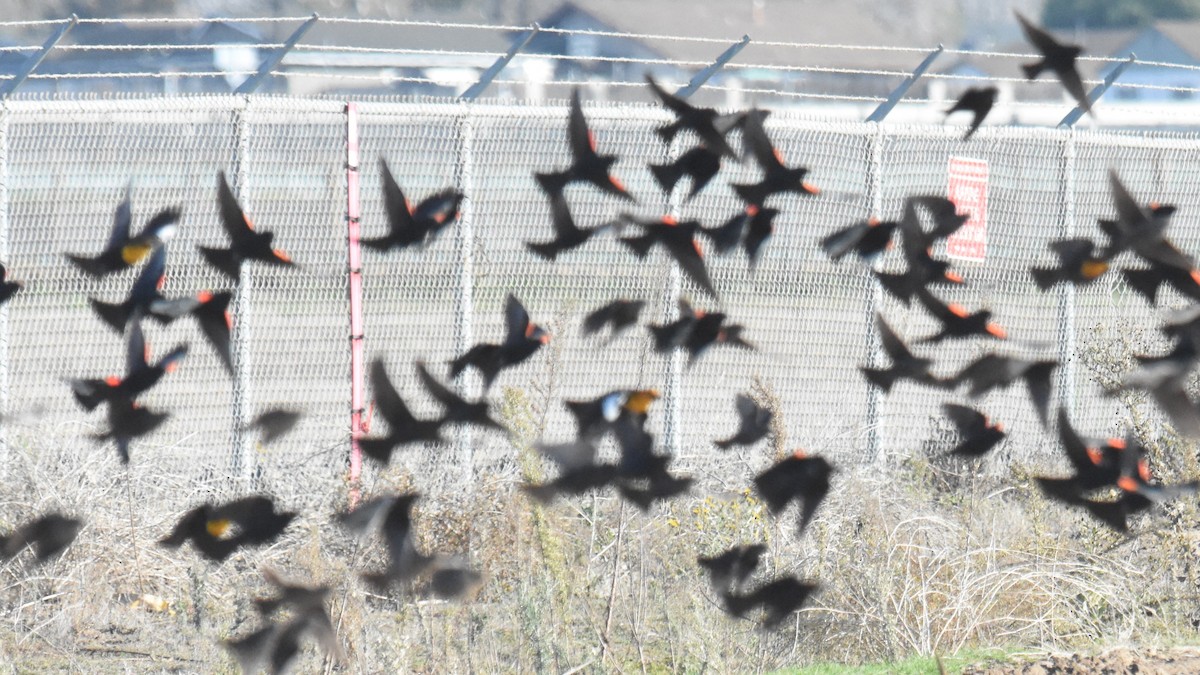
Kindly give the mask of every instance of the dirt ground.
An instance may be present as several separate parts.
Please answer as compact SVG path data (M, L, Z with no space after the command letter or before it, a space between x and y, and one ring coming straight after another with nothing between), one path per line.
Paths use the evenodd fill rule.
M1022 665L986 666L971 666L962 671L963 675L1080 675L1089 674L1108 675L1129 674L1194 675L1200 672L1200 647L1183 647L1167 649L1144 649L1116 648L1097 655L1050 655Z

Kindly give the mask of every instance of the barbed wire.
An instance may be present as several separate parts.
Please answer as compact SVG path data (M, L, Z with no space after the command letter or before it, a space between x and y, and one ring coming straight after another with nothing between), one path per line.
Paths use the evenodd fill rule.
M318 17L320 25L376 26L519 33L535 30L549 34L587 36L634 40L644 43L686 43L729 46L741 39L608 30L574 29L531 25L483 24L430 20ZM823 74L886 78L908 78L912 72L894 67L849 66L733 61L737 68L778 73L778 86L751 86L710 81L704 84L705 89L799 99L854 102L881 102L885 97L788 90L784 85L792 74ZM300 41L290 48L291 61L269 74L284 77L329 77L329 72L303 72L297 68L320 66L311 59L296 58L295 54L333 54L438 57L485 60L504 56L499 50L380 47ZM314 16L262 17L160 17L53 19L25 21L0 21L0 28L24 28L65 25L74 19L79 25L143 25L198 26L226 23L240 26L298 24L310 21ZM222 43L163 43L137 44L101 43L55 45L54 50L71 53L191 51L213 51L231 47L250 47L266 52L289 48L284 42L257 40L249 34L245 41ZM517 56L551 61L674 67L680 70L696 70L710 65L712 61L662 56L579 55L547 53L526 53ZM32 80L106 79L205 78L255 75L255 71L199 70L85 72L32 73ZM808 50L818 49L854 53L931 53L932 47L873 45L765 40L756 41L750 36L750 46ZM1052 78L1028 81L1015 71L1012 76L948 72L928 72L922 75L929 80L1002 83L1025 86L1057 86ZM383 72L372 74L338 72L337 78L344 80L445 85L448 80L407 73ZM1040 54L1006 51L938 47L944 56L987 59L1037 60ZM1119 64L1129 61L1141 67L1200 71L1200 64L1139 60L1130 57L1082 56L1079 61L1098 64ZM1197 95L1200 88L1186 85L1115 81L1112 88ZM536 83L547 86L593 86L597 81L555 77ZM0 53L37 52L41 45L0 45ZM644 81L602 80L607 87L644 87ZM497 84L528 85L526 80L498 79ZM385 62L363 64L375 68L389 67ZM1097 79L1083 80L1091 87L1102 82ZM0 80L12 80L13 75L4 75ZM1020 105L1035 105L1029 101L1020 101Z

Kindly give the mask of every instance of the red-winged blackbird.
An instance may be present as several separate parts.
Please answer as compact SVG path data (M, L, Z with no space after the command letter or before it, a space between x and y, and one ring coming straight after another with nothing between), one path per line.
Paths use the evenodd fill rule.
M577 427L577 438L593 442L612 430L621 417L627 415L646 415L651 404L660 397L659 391L652 389L643 390L615 390L590 400L570 400L563 402L575 419Z
M1083 83L1076 66L1076 59L1084 52L1079 46L1060 43L1049 34L1026 19L1021 13L1013 10L1028 40L1042 53L1043 58L1034 63L1021 65L1027 79L1032 80L1045 70L1052 70L1057 76L1065 89L1076 101L1081 108L1091 114L1092 110Z
M6 303L17 292L23 288L23 283L8 280L8 273L5 265L0 265L0 305Z
M1044 291L1061 282L1082 285L1090 283L1105 273L1109 267L1109 261L1099 255L1094 242L1085 238L1074 238L1050 242L1049 247L1059 259L1059 266L1050 268L1032 267L1030 272L1039 288Z
M714 312L707 312L702 316L698 317L683 345L684 349L689 353L688 365L693 364L710 346L720 344L737 347L753 351L757 348L751 343L741 337L745 326L725 322L726 314Z
M293 266L294 262L281 250L272 248L274 233L265 231L261 232L256 231L250 218L246 216L229 186L223 171L219 173L218 198L221 222L231 242L229 248L198 247L201 253L208 263L236 282L240 277L240 269L243 262L253 260L280 266Z
M676 121L659 128L657 132L665 142L670 143L679 130L686 128L695 132L705 146L719 157L724 156L736 159L738 155L727 142L725 134L734 126L727 121L721 123L723 116L713 109L694 106L683 99L668 92L658 85L651 75L647 74L646 80L652 91L661 102L677 116Z
M716 556L710 557L701 556L697 558L697 563L708 572L713 589L719 594L740 589L758 567L761 557L768 548L761 544L734 546Z
M916 357L886 322L881 315L877 315L876 322L882 345L892 362L892 367L885 369L863 366L859 369L867 379L885 392L889 392L895 382L901 379L910 379L917 383L932 386L941 386L940 381L930 373L931 359Z
M1121 270L1122 277L1131 288L1143 296L1152 305L1157 305L1157 294L1159 289L1163 284L1167 284L1174 288L1181 294L1193 301L1200 301L1200 270L1185 270L1172 266L1152 266L1148 268L1127 268Z
M746 254L750 268L754 270L761 255L761 247L774 232L773 220L779 215L779 210L751 204L721 225L710 228L700 227L698 231L712 241L717 253L723 255L733 250L740 242Z
M619 334L629 327L637 323L640 313L647 303L643 300L631 300L617 299L591 312L583 320L583 333L589 336L602 330L607 326L611 327L611 339L615 339Z
M635 218L627 214L622 217L628 222L641 227L645 234L634 237L621 237L620 241L633 251L638 258L645 258L655 243L661 244L672 258L677 262L684 273L711 296L715 298L717 294L705 265L703 251L695 236L700 230L699 222L693 221L680 222L670 216L665 216L658 220L646 220Z
M101 441L114 440L122 464L128 464L130 459L129 450L130 443L135 439L152 433L169 417L168 413L153 412L127 397L121 396L108 399L107 415L108 430L91 436L92 440Z
M253 602L258 611L263 615L268 617L282 608L303 611L311 609L323 610L332 588L327 585L310 586L290 583L286 581L271 569L267 568L262 571L265 580L277 591L274 597L256 598Z
M1168 354L1157 356L1135 355L1140 367L1126 376L1115 391L1137 389L1148 391L1179 432L1188 436L1200 436L1200 408L1192 401L1185 388L1186 380L1200 357L1192 341L1180 340Z
M422 554L418 551L414 540L411 510L415 501L421 496L417 492L377 497L363 503L352 511L340 514L338 518L341 524L360 536L369 536L376 531L380 533L388 553L388 565L383 571L362 574L362 578L375 587L385 589L395 582L401 582L413 579L429 570L436 561L436 557Z
M730 438L714 441L715 446L723 450L727 450L735 445L749 446L755 444L770 432L770 424L773 416L771 411L758 405L755 401L745 394L738 394L736 400L736 406L739 419L739 428Z
M111 376L101 379L74 379L69 382L75 399L84 409L91 411L104 402L123 398L133 400L154 386L164 374L175 370L188 351L186 344L177 347L152 366L147 361L149 352L144 339L140 315L131 321L128 341L125 378Z
M446 409L441 420L441 424L455 423L473 425L488 429L504 431L504 427L489 415L489 404L485 398L475 402L469 402L459 396L439 382L429 373L424 363L419 361L416 364L419 377L427 392Z
M303 416L300 412L281 408L277 408L262 412L245 428L248 430L261 429L261 441L264 445L269 444L291 431Z
M818 587L815 583L802 581L792 576L785 576L772 581L749 593L743 594L728 592L723 595L727 612L738 618L743 618L747 612L756 607L763 607L764 613L761 626L765 629L773 629L783 622L787 617L799 610Z
M967 216L959 214L954 203L943 197L925 195L910 197L906 200L904 215L897 225L902 237L902 251L908 268L902 273L872 272L887 291L907 305L913 295L925 290L927 286L935 284L963 284L962 278L950 270L950 264L943 260L934 259L930 254L931 248L938 240L946 238L958 230L967 221ZM933 223L927 231L921 224L920 212L925 212Z
M664 164L653 164L648 166L656 180L665 192L669 194L681 178L688 176L691 180L691 187L684 201L688 201L703 189L720 170L720 155L705 146L697 146L684 153L672 162Z
M947 417L953 422L961 437L959 442L950 453L979 458L1006 437L1001 424L992 422L987 416L971 408L946 402L942 407Z
M1189 344L1200 354L1200 304L1193 304L1169 313L1160 328L1161 332L1167 337L1175 341Z
M232 298L232 293L228 291L213 293L209 291L202 291L193 298L184 298L190 302L190 312L196 319L203 333L216 352L227 372L232 376L234 372L232 358L232 341L231 337L232 321L228 308Z
M781 192L791 192L803 195L814 195L819 193L818 189L803 180L808 171L806 167L787 167L783 162L781 154L772 144L763 127L761 111L752 110L747 113L743 126L743 137L763 172L763 179L754 184L736 184L732 186L739 196L748 204L762 206L767 198Z
M32 546L37 562L43 562L59 554L72 543L83 525L83 521L75 518L68 517L56 512L52 512L38 517L22 525L9 535L0 535L0 559L6 560L15 556L28 546Z
M581 466L564 468L555 479L539 484L523 484L520 489L542 503L547 503L562 495L578 495L607 486L616 479L618 472L617 466L610 464L589 464Z
M968 384L968 395L972 398L979 398L993 389L1006 387L1019 378L1025 381L1029 396L1043 426L1048 426L1048 409L1051 390L1050 376L1059 363L1054 360L1043 360L1033 361L990 353L978 358L966 366L956 375L946 381L947 386L956 387L964 384Z
M223 561L241 547L267 544L279 537L297 514L289 511L276 511L274 502L267 496L250 496L222 504L206 503L187 512L167 537L159 541L160 545L177 548L189 540L195 549L210 560Z
M376 359L371 366L371 379L377 410L388 423L389 431L386 436L359 439L358 444L364 454L383 465L387 465L396 447L418 442L439 443L443 441L440 432L443 420L418 420L409 410L387 375L386 368L382 359Z
M223 641L223 646L231 652L238 661L243 673L256 673L265 666L271 674L290 672L292 663L299 654L301 641L310 635L325 652L338 661L345 659L328 613L322 608L309 607L296 612L287 622L273 622L243 638Z
M1000 325L990 321L991 313L988 309L971 313L958 304L946 304L922 287L916 294L922 304L941 325L941 331L918 341L922 343L936 343L948 338L964 338L976 336L1007 339L1007 333Z
M476 596L483 584L483 576L478 572L465 567L460 567L453 563L444 563L430 574L430 579L424 591L425 595L445 600L468 600Z
M581 107L578 88L572 92L568 125L568 136L573 160L571 166L562 172L542 173L535 174L536 179L546 193L552 197L561 194L565 186L573 182L580 181L589 182L603 191L632 201L636 201L619 180L610 174L611 167L618 158L612 155L601 155L597 153L595 138L588 126Z
M591 228L581 228L577 226L571 213L565 197L561 194L553 194L549 197L555 238L547 242L536 243L526 242L527 249L547 260L554 260L562 253L581 246L594 235L603 230L613 226L614 222L607 223Z
M97 278L125 269L142 261L156 247L169 240L174 236L181 213L178 207L165 209L157 213L136 237L131 237L130 232L132 220L130 188L126 187L124 199L114 214L114 220L107 244L100 254L94 257L67 254L67 258L85 273Z
M94 312L111 328L119 333L123 333L131 317L138 312L154 318L160 323L169 323L193 310L195 306L195 298L187 297L168 300L161 294L160 289L165 282L166 272L166 247L164 243L155 249L148 262L138 275L126 299L118 304L108 303L89 297Z
M539 348L550 340L550 334L540 326L532 322L527 311L514 295L507 296L505 308L506 324L506 339L502 344L480 343L475 345L465 353L450 362L450 377L457 377L468 366L476 368L483 378L485 390L489 388L501 370L520 364L532 356Z
M1146 458L1146 449L1131 438L1125 441L1110 439L1105 446L1083 448L1083 443L1065 421L1065 411L1060 416L1060 425L1070 430L1062 436L1070 460L1077 470L1076 475L1065 478L1035 478L1046 497L1071 505L1083 507L1093 516L1119 532L1126 532L1128 528L1127 517L1146 510L1154 505L1185 494L1193 494L1200 490L1200 482L1194 481L1168 486L1151 483L1152 478ZM1090 497L1088 493L1113 486L1119 489L1119 496L1114 501Z
M1124 251L1130 249L1153 266L1159 268L1173 268L1190 274L1196 267L1193 257L1181 252L1164 234L1176 207L1152 204L1145 208L1136 200L1121 181L1115 170L1110 170L1109 179L1117 220L1101 221L1101 228L1109 237L1110 241L1104 253L1104 258L1111 258Z
M462 193L452 189L443 190L421 201L415 209L411 208L404 194L385 161L381 158L379 163L383 186L384 204L389 223L388 233L382 237L359 240L362 245L377 251L387 251L393 248L404 248L415 245L422 245L435 239L440 232L458 217L459 208L464 197Z
M666 353L683 346L687 340L696 322L706 313L702 310L695 310L686 299L681 298L677 301L679 310L679 318L669 324L648 324L647 327L653 337L656 351Z
M649 511L655 502L665 500L685 493L689 491L695 479L688 477L680 477L670 474L667 470L668 458L664 457L662 468L646 476L618 477L617 481L618 491L624 499L637 506L644 512Z
M955 103L952 107L945 112L946 117L958 111L967 111L973 114L972 120L962 140L970 139L995 104L999 89L993 86L979 88L972 87L966 90Z
M874 217L845 228L839 229L821 240L821 247L832 260L837 261L852 251L856 253L861 259L868 260L875 258L891 246L891 239L900 223L892 221L880 221Z
M692 309L686 301L680 300L681 317L670 324L649 324L648 328L654 337L656 351L667 354L676 348L683 347L689 354L688 366L692 365L710 346L717 344L722 344L755 350L754 345L741 337L745 327L739 324L724 323L728 315L718 312L706 312Z
M757 491L763 498L772 514L779 514L791 501L798 501L802 504L798 532L802 534L829 490L829 478L835 469L823 457L807 455L798 449L793 455L777 463L755 477L754 482Z
M1098 218L1097 223L1102 232L1109 238L1108 245L1101 252L1101 258L1110 259L1131 248L1135 241L1142 238L1161 239L1173 215L1177 210L1177 206L1152 202L1144 209L1140 206L1120 181L1115 172L1110 172L1110 185L1113 189L1115 205L1120 215L1117 219ZM1186 256L1177 251L1165 250L1161 252L1171 261L1166 264L1186 261Z

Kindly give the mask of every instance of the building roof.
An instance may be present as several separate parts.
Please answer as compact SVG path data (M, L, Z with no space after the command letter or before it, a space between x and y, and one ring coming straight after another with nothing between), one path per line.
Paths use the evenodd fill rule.
M893 9L863 0L844 0L833 3L823 0L572 0L538 21L547 26L573 12L589 15L609 31L716 39L719 43L660 39L646 40L647 45L667 58L706 63L747 34L752 42L737 56L736 64L802 65L870 69L912 69L924 56L914 51L857 50L786 46L772 43L813 43L932 49L939 43L938 34L953 33L952 20L913 21L912 29L899 30L894 21L900 18ZM680 17L687 17L686 24L681 26Z

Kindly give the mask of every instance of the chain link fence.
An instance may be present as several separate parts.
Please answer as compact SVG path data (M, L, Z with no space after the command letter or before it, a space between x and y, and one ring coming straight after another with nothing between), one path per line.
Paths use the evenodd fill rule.
M382 254L362 251L364 339L367 357L384 356L393 379L419 418L439 412L418 384L412 362L422 358L443 378L447 361L472 343L502 339L504 296L514 292L555 338L529 362L503 374L490 394L510 410L524 406L546 441L566 440L574 430L561 399L591 398L614 388L655 387L666 393L651 415L651 427L678 457L676 466L711 486L736 486L762 465L762 448L721 455L710 443L735 429L734 395L751 390L778 401L788 448L803 447L848 466L919 454L931 438L949 448L939 404L949 395L903 383L885 396L868 388L857 366L885 360L873 332L876 311L910 342L935 330L920 307L906 308L880 292L865 265L829 262L817 242L831 230L871 216L896 219L911 194L946 194L949 157L960 156L988 162L986 261L957 263L969 285L946 295L970 307L989 307L1014 339L999 350L1063 359L1054 400L1069 403L1079 427L1087 434L1118 432L1128 415L1118 401L1101 396L1087 364L1151 330L1156 313L1111 273L1089 287L1039 293L1026 270L1053 261L1046 242L1064 236L1099 236L1094 219L1113 215L1105 172L1114 167L1138 198L1180 205L1172 232L1183 250L1196 250L1200 140L1192 136L986 127L964 145L957 129L814 121L786 111L770 115L766 128L788 162L807 165L823 196L779 199L775 234L754 271L741 256L708 258L721 301L707 299L658 252L639 262L612 236L602 236L550 265L524 248L551 235L549 209L531 174L567 165L566 106L364 101L356 104L362 155L362 237L377 236L386 229L378 162L386 159L411 200L456 183L467 195L461 220L427 248ZM202 261L195 245L223 245L216 205L217 172L226 171L248 215L299 263L297 269L250 266L234 302L236 376L230 379L190 318L146 329L155 355L185 341L193 347L183 366L143 397L146 407L171 412L170 421L133 447L133 462L177 478L298 480L344 476L349 452L352 370L350 354L347 212L347 117L344 103L330 100L221 96L143 100L9 101L0 120L0 251L10 273L27 288L0 311L4 443L80 445L106 425L102 410L87 415L75 406L65 379L124 372L124 340L93 316L87 297L118 301L128 291L136 270L95 281L74 269L62 254L95 252L102 246L126 185L131 183L135 229L160 208L181 205L184 217L169 250L166 296L230 286ZM567 188L573 212L581 226L603 223L627 211L652 218L669 212L715 226L742 209L728 183L755 177L757 168L730 163L707 189L688 203L661 192L647 168L683 148L664 146L653 131L670 116L656 107L586 106L601 151L621 156L615 170L639 201L625 204L583 186ZM680 294L743 325L757 352L715 347L692 366L654 353L641 326L610 342L581 336L581 318L615 296L647 300L642 323L670 318ZM422 475L425 492L454 491L482 475L517 476L516 449L501 433L463 432L448 446L401 450L394 461ZM1038 461L1052 446L1019 384L981 401L1011 432L1010 440L990 462ZM241 426L259 412L278 405L304 410L298 430L267 447ZM949 374L992 345L971 342L932 348L940 374ZM478 395L478 382L466 379L461 390ZM890 252L881 267L900 264Z

